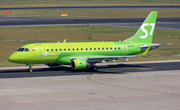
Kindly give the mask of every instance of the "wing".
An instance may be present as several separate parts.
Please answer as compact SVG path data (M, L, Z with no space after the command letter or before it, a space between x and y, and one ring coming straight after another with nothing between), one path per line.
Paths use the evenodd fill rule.
M91 57L74 57L69 59L72 60L76 59L81 60L85 60L90 63L93 63L104 62L108 60L109 61L114 61L114 59L119 59L128 61L127 57L128 58L134 57L137 55L129 55L125 56L105 56Z
M69 59L71 60L75 60L76 59L80 60L84 60L90 63L95 63L109 61L115 61L115 59L119 59L123 60L128 61L127 57L128 58L139 56L145 56L147 52L148 52L151 47L157 48L161 46L168 45L173 45L171 43L165 44L159 44L153 43L153 45L151 46L146 45L142 46L139 47L143 50L145 50L145 52L141 55L131 55L117 56L105 56L91 57L73 57Z

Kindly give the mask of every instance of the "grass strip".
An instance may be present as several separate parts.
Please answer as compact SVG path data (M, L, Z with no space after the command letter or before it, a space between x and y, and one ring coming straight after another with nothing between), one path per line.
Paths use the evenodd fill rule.
M180 12L180 9L66 9L62 10L58 9L57 10L53 9L55 10L7 10L13 13L9 14L4 14L4 11L6 10L1 10L0 13L0 15L7 16L14 16L31 17L51 17L68 18L133 18L138 17L136 18L142 17L146 18L148 14L152 11L158 11L158 17L180 17L180 14L176 14ZM68 16L62 17L61 14L68 14Z
M0 67L7 66L11 66L20 65L18 64L8 62L8 57L15 51L23 45L31 43L53 42L57 42L59 41L63 42L64 39L67 39L67 42L84 42L105 41L117 41L121 40L122 41L134 35L134 34L137 30L137 28L125 28L121 27L99 26L89 26L91 27L85 26L49 26L45 27L13 27L1 28L0 33L0 45L1 43L0 50ZM148 52L147 56L142 57L138 57L129 59L130 61L161 60L175 59L179 59L180 51L180 30L171 30L159 29L155 29L153 41L154 43L158 43L162 44L167 43L174 43L174 45L168 46L164 46L154 50Z
M0 7L3 8L21 7L51 7L68 6L175 6L180 5L180 1L178 0L1 0L0 3Z

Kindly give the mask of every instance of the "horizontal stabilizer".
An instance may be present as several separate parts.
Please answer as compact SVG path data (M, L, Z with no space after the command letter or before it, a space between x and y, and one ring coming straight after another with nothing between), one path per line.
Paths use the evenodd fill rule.
M146 50L148 47L152 47L157 48L161 46L169 45L173 45L173 43L161 44L151 43L154 45L150 46L147 45L141 46L140 47L141 50Z

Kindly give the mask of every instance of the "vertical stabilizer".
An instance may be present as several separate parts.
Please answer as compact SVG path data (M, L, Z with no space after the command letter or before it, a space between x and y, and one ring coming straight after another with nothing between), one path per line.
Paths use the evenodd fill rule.
M151 43L152 41L154 30L156 22L156 20L158 12L153 11L153 12L150 13L141 26L138 30L135 35L123 41L123 42L127 42L132 43L130 42L145 43Z

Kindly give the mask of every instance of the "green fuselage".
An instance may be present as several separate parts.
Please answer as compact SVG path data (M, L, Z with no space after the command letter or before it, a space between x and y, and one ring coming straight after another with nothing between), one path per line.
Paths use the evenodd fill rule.
M89 57L108 56L113 56L130 55L134 55L146 51L139 48L145 44L143 43L135 43L115 42L82 42L80 43L44 43L28 44L21 47L20 49L23 49L23 51L17 51L12 54L9 58L10 61L13 62L17 63L34 64L52 63L55 64L70 64L71 62L70 58L75 57ZM145 45L152 45L152 43L149 43ZM30 51L25 51L25 49L27 49Z

